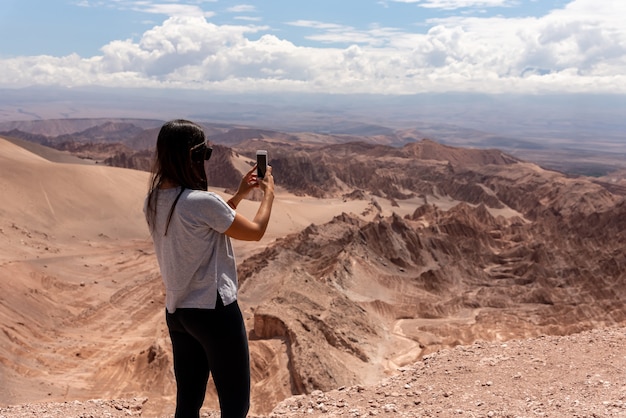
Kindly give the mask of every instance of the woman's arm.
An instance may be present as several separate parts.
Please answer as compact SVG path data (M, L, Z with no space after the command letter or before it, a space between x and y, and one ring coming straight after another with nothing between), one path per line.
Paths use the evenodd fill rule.
M258 241L263 237L268 225L271 213L274 197L274 182L272 174L272 169L269 165L265 177L258 183L249 181L254 177L254 172L255 168L245 175L236 194L228 202L231 207L235 208L244 196L254 187L259 187L263 192L263 198L255 216L252 221L237 212L234 220L231 225L224 233L232 238L247 241Z
M255 188L260 187L256 174L256 164L252 169L245 174L241 180L236 193L226 202L232 209L236 209L241 201L251 190Z

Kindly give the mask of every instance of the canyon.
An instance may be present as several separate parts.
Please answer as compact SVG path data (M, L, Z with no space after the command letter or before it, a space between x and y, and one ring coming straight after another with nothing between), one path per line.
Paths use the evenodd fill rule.
M498 149L480 149L446 145L405 131L369 136L294 133L205 124L206 132L214 147L209 183L212 190L227 197L251 163L256 149L267 149L279 191L267 236L259 243L236 243L241 303L249 335L253 375L252 414L259 416L299 416L354 411L364 415L374 403L379 414L393 416L422 416L456 399L446 415L458 410L477 413L491 401L477 400L468 407L457 406L471 398L454 396L476 387L485 391L498 382L501 402L490 417L517 410L505 397L515 397L521 383L529 393L525 408L557 382L536 388L545 376L533 373L536 358L555 375L562 368L575 369L578 361L598 370L583 370L559 391L578 390L581 379L590 381L610 370L600 359L611 358L611 377L592 384L611 392L612 398L602 398L599 388L586 416L603 406L606 415L624 413L624 340L626 243L624 187L618 172L592 178L550 170ZM46 129L4 131L0 140L1 201L0 206L0 326L3 332L0 353L0 416L19 416L19 405L75 402L81 408L92 399L136 399L111 410L157 417L172 414L175 391L163 305L164 293L141 209L148 183L151 152L158 129L158 121L103 121L76 132L57 120ZM504 377L493 371L514 363L510 347L518 347L520 363ZM218 409L215 395L210 388L205 405L208 416ZM254 195L240 206L242 213L252 216L257 204ZM574 347L576 356L560 358L551 348ZM466 378L453 389L443 387L451 375Z

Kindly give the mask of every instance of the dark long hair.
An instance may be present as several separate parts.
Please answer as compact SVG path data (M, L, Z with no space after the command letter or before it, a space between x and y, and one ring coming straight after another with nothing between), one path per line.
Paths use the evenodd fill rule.
M192 148L205 144L206 138L203 129L198 125L185 119L177 119L165 123L161 128L158 135L152 170L148 195L146 217L149 227L153 230L155 226L156 213L157 207L156 203L160 186L166 180L180 187L181 191L172 206L168 219L168 226L177 200L185 189L202 190L207 190L207 180L203 165L204 159L192 158Z

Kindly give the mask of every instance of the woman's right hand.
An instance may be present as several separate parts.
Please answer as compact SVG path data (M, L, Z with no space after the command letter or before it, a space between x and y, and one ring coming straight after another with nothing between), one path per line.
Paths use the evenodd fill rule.
M262 179L257 179L258 185L259 183L259 187L263 192L265 194L269 193L268 192L273 194L274 190L274 179L272 173L272 167L268 165L267 168L265 175Z

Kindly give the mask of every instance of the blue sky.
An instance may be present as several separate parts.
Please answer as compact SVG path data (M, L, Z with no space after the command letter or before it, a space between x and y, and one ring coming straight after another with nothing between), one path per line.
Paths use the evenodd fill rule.
M76 53L85 57L97 55L101 47L111 41L139 37L147 30L177 13L202 14L210 21L219 25L232 25L251 24L267 26L267 32L304 46L345 45L350 41L338 42L315 40L324 33L323 25L334 25L340 28L351 28L355 31L366 32L374 27L389 28L399 31L424 33L432 26L431 19L455 17L459 15L470 16L539 17L568 3L564 0L525 1L449 1L436 8L436 1L322 0L311 1L293 0L272 0L243 3L238 1L189 1L167 2L148 1L40 0L4 0L0 13L0 37L11 42L3 42L0 48L0 56L43 55L61 56Z
M254 1L197 0L170 1L138 0L3 0L0 16L0 88L52 85L69 87L88 86L189 88L222 91L270 91L397 94L452 91L479 92L589 92L622 93L626 92L626 1L620 0L278 0Z

